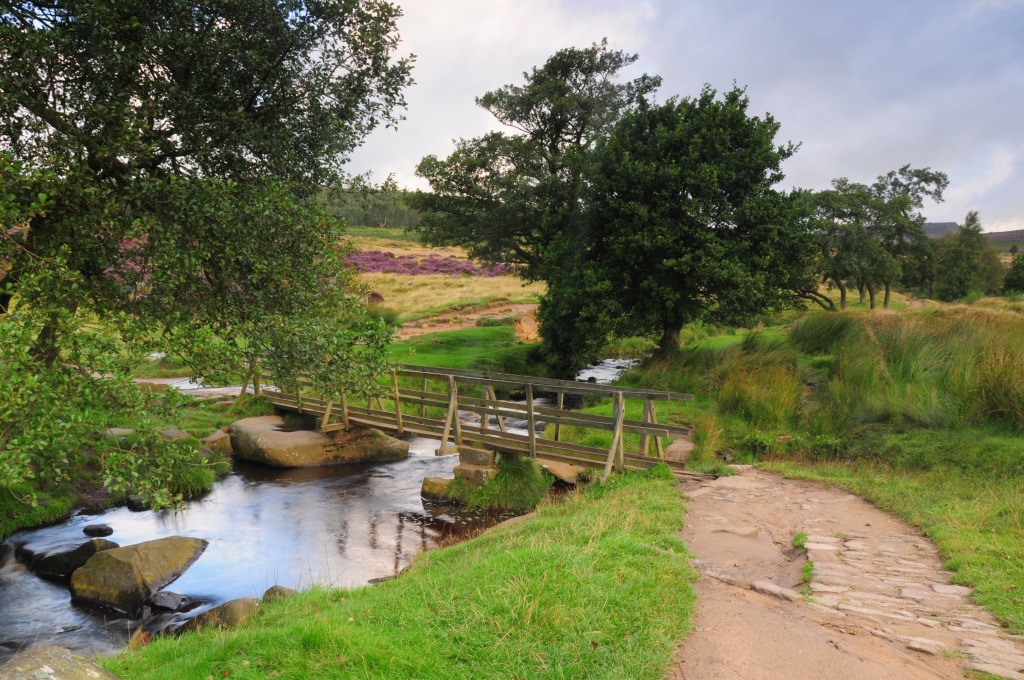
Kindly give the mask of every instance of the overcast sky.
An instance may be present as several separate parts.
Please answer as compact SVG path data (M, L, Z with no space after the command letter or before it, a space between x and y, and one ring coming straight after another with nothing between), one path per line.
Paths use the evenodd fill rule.
M398 129L380 129L352 156L350 171L372 171L377 182L393 172L402 187L427 188L414 172L423 155L448 156L454 138L470 138L501 126L473 102L477 96L508 83L522 83L522 72L541 64L559 48L587 46L607 36L610 47L640 55L625 75L658 74L665 80L657 98L697 95L705 82L722 92L735 83L747 87L752 114L771 113L782 126L777 141L797 141L803 146L785 165L784 187L826 188L835 176L869 184L877 176L905 164L945 171L951 179L945 202L925 208L928 221L961 221L968 210L978 210L986 232L1024 228L1024 0L489 0L396 0L406 14L400 21L403 54L415 53L414 84L407 92L408 108Z

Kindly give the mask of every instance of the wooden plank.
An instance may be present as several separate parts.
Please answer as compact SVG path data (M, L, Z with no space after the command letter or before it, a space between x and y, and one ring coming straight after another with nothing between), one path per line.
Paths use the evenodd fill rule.
M562 411L564 404L564 392L560 391L557 394L557 410ZM555 441L560 441L561 427L562 423L558 421L555 422L554 437Z
M492 385L488 385L485 392L485 396L492 401L497 401L496 395ZM501 416L497 416L498 427L501 432L507 432L507 427L504 420Z
M526 390L527 412L528 433L530 450L530 455L533 459L537 457L536 442L536 419L534 410L533 395L533 386L528 384Z
M641 439L640 450L643 455L648 455L650 444L650 435L644 433ZM643 403L643 420L645 423L650 422L650 407L653 402L650 400L645 399Z
M421 418L426 416L426 408L427 404L425 402L421 402L420 413ZM428 386L426 377L423 377L422 382L422 392L424 396L427 392L427 388Z
M392 378L393 394L395 405L395 414L397 429L399 435L403 434L403 430L401 401L401 397L397 380L397 372L392 369L391 374Z

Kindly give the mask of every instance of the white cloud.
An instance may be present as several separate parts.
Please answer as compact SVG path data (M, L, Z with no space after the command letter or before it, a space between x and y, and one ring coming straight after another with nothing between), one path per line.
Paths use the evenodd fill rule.
M968 14L972 17L987 11L1008 9L1017 6L1024 6L1024 0L975 0L968 9Z

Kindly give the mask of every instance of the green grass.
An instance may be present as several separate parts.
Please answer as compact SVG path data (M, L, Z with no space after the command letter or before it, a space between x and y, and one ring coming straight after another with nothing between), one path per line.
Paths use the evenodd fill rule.
M814 571L814 567L812 562L805 562L802 568L801 583L809 583L813 577Z
M0 487L0 539L5 538L15 531L23 528L50 524L68 517L75 505L76 496L72 487L68 483L48 491L36 490L37 503L34 507L23 500L29 496L30 489L20 485L12 489Z
M767 462L790 475L815 478L839 484L920 527L936 541L956 581L974 586L976 601L988 607L1015 632L1024 632L1024 423L1024 317L1011 310L956 306L878 313L810 313L800 316L790 331L769 328L757 334L729 333L690 343L675 361L630 372L622 381L632 386L696 392L698 401L664 408L669 417L692 417L701 459L708 460L712 450L732 447L739 462Z
M677 641L687 631L695 600L690 583L695 577L677 533L684 511L673 481L663 468L651 474L630 474L541 507L535 515L499 526L473 540L418 556L407 575L378 587L347 591L315 590L269 604L253 621L233 630L197 632L159 640L142 649L103 662L121 678L320 678L661 678L673 660Z
M545 472L537 462L527 457L503 453L497 463L498 473L480 489L468 489L457 478L450 489L450 496L472 508L476 508L525 512L532 510L544 499L554 479Z
M523 374L536 373L540 367L529 363L529 353L536 345L524 344L518 340L512 327L505 326L471 328L457 331L426 334L403 341L393 343L390 347L390 357L394 362L437 367L459 369L487 370Z
M799 532L794 535L792 542L793 547L798 550L803 550L805 546L808 534L804 532Z

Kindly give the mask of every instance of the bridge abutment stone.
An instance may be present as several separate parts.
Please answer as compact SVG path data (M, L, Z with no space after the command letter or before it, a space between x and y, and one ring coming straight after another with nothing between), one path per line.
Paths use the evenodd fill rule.
M497 474L498 470L497 466L498 454L492 451L466 446L456 446L460 459L459 463L453 470L455 479L460 480L463 485L471 489L481 488ZM452 500L449 491L449 487L454 480L434 477L426 477L421 488L421 495L424 499L437 502ZM447 447L449 451L454 447Z

